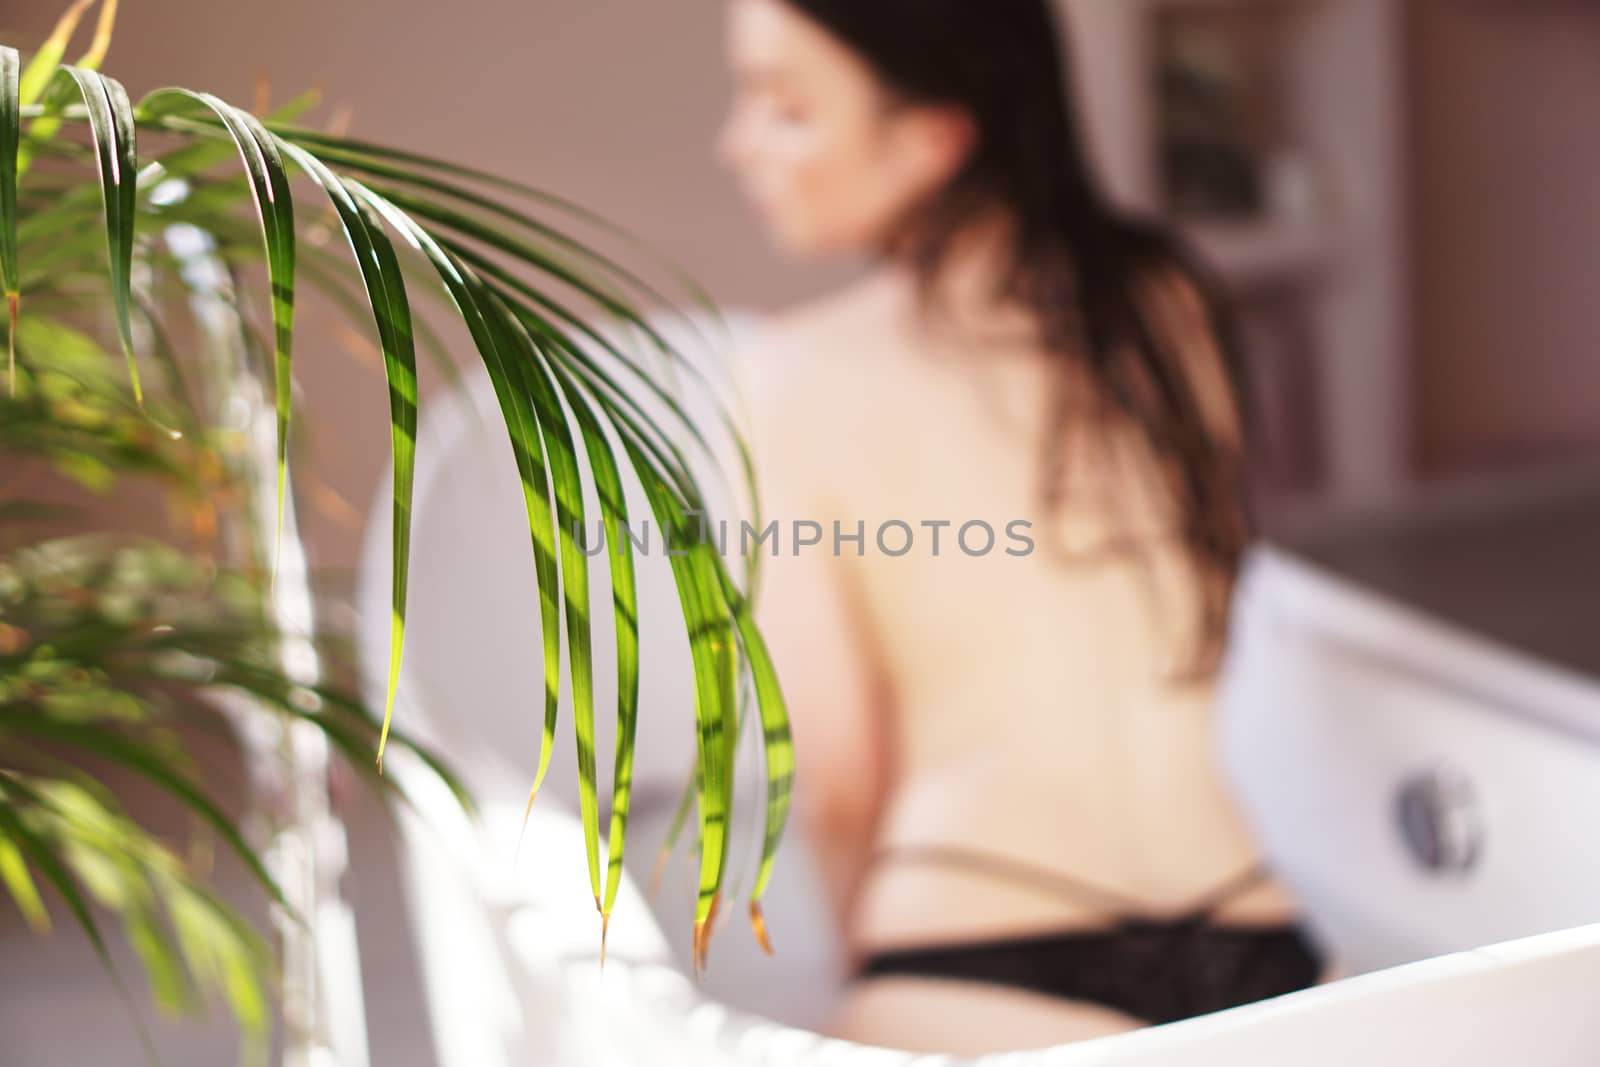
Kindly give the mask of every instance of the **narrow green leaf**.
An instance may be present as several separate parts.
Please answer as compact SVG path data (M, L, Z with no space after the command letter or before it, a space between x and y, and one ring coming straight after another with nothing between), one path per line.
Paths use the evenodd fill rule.
M226 127L219 121L206 131L206 136L195 137L165 154L155 161L166 174L181 177L199 175L222 161L239 149L231 136L226 135ZM313 88L274 109L262 122L268 126L296 118L317 104L321 94ZM153 111L147 107L153 93L143 98L135 109L135 117L142 122L160 122L169 113L164 110Z
M363 751L370 751L370 742L364 739L366 730L377 731L381 723L372 719L362 701L329 687L317 686L310 689L331 710L312 714L293 706L285 709L289 714L308 719L323 729L352 739L345 754L359 767L363 762ZM477 804L463 781L443 762L402 730L397 729L390 731L390 741L407 749L449 789L455 799L469 815L477 815ZM397 791L402 800L409 800L402 789Z
M733 694L736 663L716 568L721 561L688 518L690 512L705 512L696 488L673 444L655 444L643 418L636 420L621 408L609 408L659 523L676 547L668 553L688 629L696 683L696 721L700 740L696 774L701 841L701 885L696 914L695 954L697 965L704 955L704 929L716 904L726 861L728 815L732 798L732 750L737 737L737 719ZM593 369L574 359L568 367ZM556 345L558 352L572 353L571 346Z
M13 775L8 775L0 792L0 836L10 837L63 900L87 938L135 1023L146 1058L151 1063L157 1062L153 1042L116 967L100 929L77 881L58 854L55 844L28 824L28 820L12 806L7 794L17 794L39 809L51 807L46 799Z
M568 376L548 358L532 334L524 333L538 358L538 366L532 369L534 390L549 413L540 412L542 421L554 424L570 445L562 399L579 428L599 499L611 581L618 671L616 748L612 812L604 900L599 878L593 692L584 544L586 522L582 507L582 485L573 485L579 506L563 520L563 551L583 573L582 593L568 598L570 642L576 617L582 619L581 645L573 642L574 702L580 773L580 802L593 887L602 918L601 962L604 958L604 933L617 891L625 840L638 706L638 622L637 593L625 498L616 460L599 419ZM577 472L575 463L567 475L576 484ZM508 313L508 318L523 330L521 322ZM565 588L575 588L564 576Z
M0 794L0 833L12 840L60 895L89 940L101 962L108 972L115 975L116 971L101 932L77 884L48 842L25 823ZM14 779L7 779L7 791L19 788Z
M750 922L764 949L772 951L758 903L770 880L774 859L788 816L794 764L788 719L775 670L754 622L748 597L735 586L721 557L699 543L682 570L697 583L709 575L714 583L708 598L731 615L747 662L751 665L762 722L768 798L761 865L750 903ZM723 756L729 768L725 777L713 772L710 793L722 788L731 807L733 750L742 721L734 714L730 672L732 664L725 659L713 659L711 673L717 680L715 713L722 724ZM655 463L671 471L675 466L649 441L643 424L624 411L613 411L613 418L634 443L635 470L649 489L661 475ZM720 870L715 880L707 879L705 870L725 846L726 839L712 839L710 848L705 848L704 833L708 821L702 820L702 887L720 885ZM707 804L706 777L698 758L694 777L688 785L700 792L702 810ZM699 500L695 488L684 472L677 488L690 503ZM670 838L675 840L683 811L682 805ZM710 826L716 827L716 806L710 807ZM695 624L690 618L692 643ZM657 485L656 497L665 492ZM734 720L729 733L729 716Z
M730 772L724 761L721 667L723 629L712 602L708 600L700 568L703 557L693 545L699 531L691 530L681 507L655 472L639 444L629 439L625 443L656 519L674 545L667 553L688 628L696 691L696 715L701 777L699 804L699 826L703 844L699 888L695 914L697 958L701 947L701 932L710 915L713 900L720 885L727 833Z
M10 395L15 396L15 347L20 288L17 229L17 180L20 137L20 54L13 48L0 46L0 280L3 284L8 306L8 386Z
M638 306L623 294L603 288L578 268L563 263L529 241L518 237L504 225L508 222L538 231L540 224L530 216L485 197L439 182L425 182L423 186L431 191L445 192L493 215L489 219L387 185L374 187L381 195L416 218L479 240L489 247L515 256L518 260L545 273L594 303L603 312L640 331L664 354L691 373L701 387L713 390L703 372L672 346ZM627 360L587 324L534 287L521 288L522 293L602 344L620 358ZM663 299L647 288L646 294L659 302ZM699 432L692 422L685 427L694 435ZM396 180L405 181L405 174L396 174Z
M75 0L53 27L51 34L34 54L21 78L20 99L22 105L27 106L37 102L51 81L65 54L66 48L83 15L94 0Z
M170 109L199 106L209 109L221 120L238 149L261 228L266 252L274 327L275 387L278 443L275 528L272 571L275 577L281 545L292 396L292 354L294 319L296 247L294 213L289 183L276 138L253 116L211 94L181 89L161 89L146 95L139 107L148 115L170 114Z
M697 424L670 393L643 368L608 339L494 261L457 242L443 238L441 244L484 275L509 288L552 315L611 355L654 399L663 404L705 456L715 459L717 454ZM604 391L610 397L610 405L621 404L638 417L631 422L636 433L657 443L655 455L662 463L661 449L671 453L674 479L685 501L694 501L699 495L685 457L675 444L655 427L635 396L621 386L588 355L576 346L562 328L528 304L519 304L514 308L522 322L555 346L580 375ZM726 410L719 410L718 416L733 443L756 524L761 522L761 499L748 446ZM526 246L462 216L446 213L437 216L485 243L519 256L527 254ZM746 583L753 598L759 578L760 553L753 553L746 561ZM625 316L633 313L625 307L619 312Z
M486 256L461 243L448 239L440 239L440 245L476 271L529 302L513 302L513 312L542 340L558 348L565 362L580 364L580 373L587 380L601 379L609 396L634 411L647 425L650 421L636 398L599 367L594 358L575 344L563 327L567 327L592 342L617 361L655 399L663 405L707 457L716 453L695 420L645 369L598 331ZM679 486L693 485L684 456L659 429L649 434L672 452L680 469ZM473 230L472 235L493 243L490 235ZM519 246L507 242L502 249L515 252Z
M740 642L754 679L761 722L767 786L766 822L759 871L750 896L751 923L764 949L772 952L758 904L769 883L790 810L795 765L790 722L773 661L754 621L750 601L733 584L724 569L720 572L724 598L732 611Z
M591 252L581 243L521 211L465 188L421 174L416 169L382 164L374 156L429 167L519 193L577 215L627 239L626 234L573 205L528 186L454 165L391 149L291 128L284 134L315 145L325 157L415 188L440 193L495 216L489 220L386 185L374 186L375 191L412 216L470 236L552 276L649 338L660 352L692 373L700 387L715 391L703 372L669 344L648 318L623 295L600 285L584 270L564 264L539 247L508 232L504 224L509 222L581 254L586 262L617 276L657 305L671 303L649 285L610 260ZM582 320L533 287L521 283L518 290L615 355L654 392L664 395L660 383ZM738 453L747 491L759 515L759 499L752 462L743 439L725 409L719 411L720 419ZM683 417L683 428L713 456L695 421ZM441 237L440 243L460 258L467 258L461 246ZM674 416L682 416L675 399L668 404ZM484 267L470 259L475 269L484 274ZM715 318L715 308L705 299Z
M356 265L340 251L326 249L317 241L299 240L296 247L297 290L308 284L332 301L359 331L372 320L372 306ZM163 223L186 221L208 231L217 240L217 247L209 253L225 263L255 263L260 255L253 242L259 239L259 224L253 219L247 224L229 216L226 207L211 195L219 183L193 189L183 200L151 211ZM449 347L425 315L417 315L412 322L419 354L429 357L449 389L464 398L468 382L449 354ZM178 263L165 249L151 248L145 253L152 262L165 266ZM189 147L213 148L224 145L227 157L237 151L232 141L223 134L223 142L206 141ZM431 271L426 264L416 267L403 258L400 263L407 289L411 289L413 269ZM422 295L448 300L437 286L425 284ZM331 220L343 233L336 211L331 211ZM238 192L241 199L250 195L241 182ZM287 147L280 145L287 159Z
M550 367L579 423L602 511L612 593L617 663L617 727L614 758L612 806L608 844L607 873L601 915L609 918L621 881L630 804L639 696L639 650L638 597L627 505L617 461L599 418L586 397L558 365Z
M278 443L277 470L277 511L274 536L273 573L275 578L281 547L292 397L292 352L295 303L295 231L293 205L289 184L277 143L254 116L234 108L235 118L254 140L258 152L248 160L258 213L261 217L267 253L274 325L275 365L275 391ZM410 407L415 411L415 396Z
M89 49L78 59L75 65L83 69L98 70L109 50L118 8L118 0L103 0L101 11Z
M555 389L544 372L536 344L498 294L446 251L402 210L368 188L352 183L397 228L409 233L419 248L439 265L440 274L471 323L475 317L488 344L478 344L507 414L508 427L515 423L513 438L533 439L533 446L513 440L524 472L525 491L538 474L547 476L550 496L528 502L537 544L552 499L556 513L555 547L559 553L561 602L565 607L567 639L573 683L574 714L580 785L580 816L584 829L591 885L597 909L602 908L598 852L598 813L594 751L594 694L587 560L579 543L585 519L582 479L570 426ZM548 709L538 771L530 797L530 807L548 767L554 737L554 703ZM545 625L545 646L548 655L559 633L557 625ZM556 585L548 574L540 582L542 593ZM558 692L559 662L553 675Z
M3 881L25 919L34 930L41 933L48 932L51 926L48 912L44 905L18 845L8 836L0 835L0 881Z
M385 709L377 757L381 769L396 698L404 645L409 566L411 505L413 497L418 400L413 327L405 284L395 252L378 219L369 215L344 182L311 153L293 144L284 144L284 152L330 197L359 269L378 332L389 390L393 468L391 647Z
M119 735L96 723L80 723L33 715L12 715L6 719L5 731L26 733L55 740L110 759L136 772L176 798L220 835L267 893L282 907L290 906L258 856L245 840L233 821L195 784L171 768L169 760L149 746L133 738Z
M633 249L657 259L700 309L716 319L720 313L714 300L681 266L654 255L654 250L619 226L571 201L514 179L396 148L285 124L274 132L318 150L326 158L336 158L350 167L371 174L396 178L416 187L446 193L469 203L491 203L458 186L440 182L417 169L423 168L516 194L581 221L625 242ZM641 292L654 303L665 306L675 304L627 269L553 226L521 213L515 213L520 224L576 254L589 263Z
M72 93L65 85L54 80L55 73L61 69L66 47L92 0L77 0L58 21L48 39L34 55L21 77L21 102L25 106L44 101L45 113L32 121L29 126L30 142L23 147L19 157L19 173L26 173L31 163L31 154L42 146L52 145L62 122L61 110ZM84 70L97 70L109 47L117 6L116 0L105 0L90 48L73 65Z
M159 1008L175 1017L195 1005L195 994L176 949L164 929L154 908L143 899L122 908L122 920L128 940L141 962L153 997ZM129 870L125 875L126 883L134 882L135 872Z
M261 976L269 971L270 952L259 936L237 919L220 899L184 879L170 879L159 889L186 966L204 987L221 990L241 1030L247 1051L254 1044L258 1058L265 1054L270 1018Z
M143 409L143 394L135 361L130 314L136 168L135 132L131 106L125 90L118 81L94 72L69 66L61 67L75 81L86 105L97 158L104 206L110 275L117 326L137 404Z
M442 248L432 235L402 211L354 181L350 187L360 193L388 223L431 262L467 327L497 395L522 484L532 541L540 601L545 683L545 715L538 768L528 802L529 810L544 778L553 748L559 701L560 661L560 583L557 557L553 491L532 400L511 368L518 346L498 314L485 305L487 293L478 277Z
M488 299L507 333L518 342L513 369L532 398L546 452L553 461L550 469L556 500L563 598L572 684L580 795L580 819L583 825L590 878L597 910L602 909L598 849L598 815L594 733L594 697L588 563L579 541L586 524L583 487L570 425L540 364L536 346L497 295Z
M702 832L709 827L712 847L704 852L700 920L704 920L712 909L725 865L727 838L725 827L732 797L732 751L738 735L734 696L735 646L728 630L714 635L709 630L726 622L717 605L718 590L713 572L707 569L704 553L710 552L698 529L689 533L688 510L704 511L685 468L678 476L680 490L693 507L676 506L666 494L654 500L663 528L672 530L676 542L700 541L694 561L676 565L691 632L691 644L697 667L697 722L701 731L702 751L709 751L708 764L712 767L707 794L702 797ZM575 349L560 340L559 333L523 304L521 313L546 332L547 338L555 341L557 350L571 356ZM580 723L580 755L583 750L583 728ZM642 434L641 426L631 423L630 428ZM651 470L646 479L660 477ZM585 779L580 766L580 789ZM652 447L658 462L665 461Z

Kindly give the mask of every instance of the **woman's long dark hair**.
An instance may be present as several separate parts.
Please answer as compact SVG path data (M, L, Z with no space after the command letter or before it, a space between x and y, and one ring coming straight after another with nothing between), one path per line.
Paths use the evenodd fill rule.
M1049 0L785 0L866 60L895 99L908 103L958 106L972 115L978 140L963 170L894 233L887 251L910 262L930 287L953 243L981 216L999 206L1008 211L1014 234L1002 297L1019 300L1037 315L1048 350L1062 363L1061 387L1043 470L1046 503L1059 502L1066 432L1074 417L1069 371L1086 372L1096 395L1137 426L1172 492L1183 542L1200 583L1202 615L1190 670L1205 675L1218 661L1233 585L1251 526L1243 474L1245 399L1234 325L1206 271L1167 229L1113 211L1096 186L1070 100L1062 39ZM1201 397L1207 373L1225 394L1224 414Z

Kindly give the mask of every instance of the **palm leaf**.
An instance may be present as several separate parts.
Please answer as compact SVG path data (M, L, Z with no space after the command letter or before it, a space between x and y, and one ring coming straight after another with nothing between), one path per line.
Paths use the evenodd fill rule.
M293 145L285 145L286 154L326 192L337 213L360 271L378 332L389 387L393 468L393 544L391 652L383 726L376 758L380 767L393 713L403 652L409 561L409 543L417 416L417 380L411 318L405 285L392 245L377 219L369 217L340 178L309 153Z
M0 877L28 924L38 932L48 932L51 926L49 916L30 873L20 847L12 837L0 835Z
M116 82L82 69L70 72L85 107L56 109L65 121L88 120L99 174L119 333L137 403L142 403L128 311L135 215L147 214L149 226L182 219L224 235L219 256L246 256L242 232L225 217L245 192L254 202L272 286L278 407L280 515L286 462L294 280L298 266L313 285L332 275L315 249L296 246L287 167L297 168L325 191L351 250L384 355L395 461L391 651L386 702L376 741L380 760L389 738L403 654L417 396L413 325L404 266L384 230L398 234L434 271L440 292L462 318L496 393L523 488L540 601L546 709L530 807L554 752L565 623L573 689L582 817L591 883L605 928L625 847L638 700L637 596L621 484L622 461L642 483L656 522L680 545L699 540L686 512L704 511L703 493L677 438L715 458L702 421L691 417L668 383L595 327L595 313L637 331L667 358L667 371L684 367L708 390L711 381L654 327L642 308L662 297L646 280L548 222L465 182L526 198L591 224L594 217L530 187L447 162L274 122L263 124L215 97L174 89L151 94L133 112ZM711 547L701 543L671 563L694 665L698 769L694 778L701 857L696 915L698 961L726 878L736 745L743 724L737 679L746 670L754 676L768 783L763 860L751 898L751 917L761 935L759 906L786 818L794 764L781 692L749 610L760 554L750 556L743 590ZM618 731L605 883L599 865L591 610L587 559L577 539L584 527L585 476L577 458L580 437L610 543L612 614L618 642ZM29 250L30 278L86 277L88 201L67 189L22 221L18 245ZM135 194L134 121L189 140L146 171L194 177L193 193L182 203L141 205ZM198 179L228 141L245 162L245 183L237 187ZM737 448L744 481L759 520L750 456L727 408L718 407L719 427ZM666 415L646 412L639 383Z
M720 311L711 296L682 268L653 254L652 250L623 229L578 204L531 185L471 167L383 145L344 137L337 137L279 122L277 132L316 149L327 158L336 158L365 173L387 176L498 211L504 206L484 201L457 185L437 182L421 172L430 171L523 196L615 237L664 266L698 309L718 320ZM553 226L525 214L515 212L506 217L554 241L591 264L635 287L654 303L670 306L673 302L662 293L650 287L637 274ZM676 356L676 351L657 338L665 355Z
M702 859L695 915L694 953L697 965L703 955L703 937L720 884L727 839L727 827L731 797L731 769L725 764L723 734L725 730L724 630L703 578L703 553L691 547L685 555L667 554L688 628L696 694L696 714L700 777L698 819L702 845ZM684 515L640 444L625 433L625 447L640 478L655 516L667 536L683 547L691 543Z
M94 0L75 0L58 21L45 41L35 53L21 79L21 102L25 105L36 102L49 84L65 55L66 48L83 14Z
M425 229L391 204L355 183L350 183L385 220L434 266L439 278L465 322L500 404L522 485L532 541L540 601L545 691L545 714L538 769L528 802L530 811L553 750L559 698L560 646L560 590L557 565L553 491L538 423L530 398L511 369L515 344L499 315L485 305L483 287L468 269L452 258Z
M503 349L512 355L508 365L525 396L531 397L537 428L547 455L553 460L550 469L557 521L562 593L571 673L580 791L580 817L583 824L589 873L597 910L602 908L598 853L598 818L594 739L594 697L587 559L579 543L585 524L583 487L570 425L540 365L537 347L497 295L468 270L469 285L478 286L480 306L486 306L499 334L510 341ZM546 771L549 752L541 752L539 777Z
M493 218L480 219L447 205L376 183L372 188L416 217L454 229L544 271L644 334L662 353L692 373L699 387L714 391L713 383L660 334L632 300L594 278L610 275L654 304L672 303L635 274L558 229L508 205L417 170L422 168L522 195L575 216L619 237L627 235L576 205L528 185L474 169L383 146L326 135L290 126L281 131L301 144L315 146L321 157L483 210ZM534 287L518 282L519 291L574 330L599 344L631 370L651 392L665 397L660 383L569 310ZM724 409L717 414L736 449L747 492L751 495L753 509L759 516L760 508L748 448ZM503 227L508 222L580 256L579 266L567 263L531 243L510 236ZM686 432L711 455L700 428L670 399L669 410ZM679 270L672 269L702 308L717 316L709 297ZM446 239L445 246L465 258L461 248ZM482 264L474 262L474 269L483 272Z
M41 872L66 904L105 968L114 977L117 973L100 929L75 881L48 841L26 824L13 809L12 794L38 800L16 776L7 774L0 777L0 829Z
M292 395L291 383L296 251L293 203L288 180L275 138L254 117L210 94L181 89L162 89L147 95L140 103L140 112L159 113L164 106L204 106L216 114L232 137L247 175L266 250L274 326L276 407L278 442L275 533L272 558L274 574L281 542Z
M23 149L18 172L26 172L38 146L51 143L61 125L60 110L71 96L71 89L55 79L70 40L88 7L92 6L94 0L75 0L53 28L51 33L30 61L21 76L21 105L28 106L43 100L45 113L34 119L29 128L29 140ZM117 0L105 0L90 48L73 65L84 70L97 70L108 48L117 10Z
M135 738L120 736L99 724L80 724L40 715L21 715L13 706L0 732L15 732L57 741L109 759L134 771L176 798L220 835L274 902L283 907L289 907L288 902L256 853L248 844L231 819L194 783L172 769L169 757Z
M97 70L109 50L118 8L118 0L104 0L89 49L73 64L84 69Z
M736 588L724 569L720 573L724 598L732 611L741 647L750 666L757 691L757 703L761 720L767 789L766 819L759 870L751 894L749 908L752 927L764 950L770 954L772 949L759 903L769 883L790 810L795 762L789 719L774 665L763 639L754 623L749 599Z
M153 1043L117 973L84 892L121 915L128 940L141 961L158 1003L172 1011L190 1006L194 991L192 981L213 973L224 976L223 988L241 1025L243 1048L264 1054L267 1022L260 977L269 967L265 945L218 900L198 886L170 853L117 811L109 797L90 779L26 781L16 774L0 775L0 828L43 873L82 926L134 1018L148 1062L159 1062ZM179 940L175 946L157 916L157 904L164 902ZM194 930L198 919L204 923L204 935Z
M73 79L84 99L94 143L101 184L110 277L118 335L123 348L137 405L143 408L143 393L135 360L130 311L137 160L132 109L124 88L115 80L92 71L68 66L60 67Z
M230 137L204 138L186 142L156 160L155 164L168 175L188 177L202 175L242 148ZM287 122L302 115L319 101L321 94L315 90L308 90L276 108L261 120L264 125ZM143 99L136 111L136 119L147 120L151 117L148 110L150 101L164 92L184 90L158 90ZM206 221L215 222L223 221L219 215L213 213Z
M34 544L0 562L0 616L27 637L19 644L0 646L0 808L14 817L0 821L0 879L27 914L35 910L28 887L7 855L32 863L75 909L82 890L117 912L161 1002L172 1009L193 1007L199 988L220 988L250 1042L259 1043L267 1021L261 975L268 964L252 933L195 882L170 854L117 812L102 791L70 769L30 784L4 764L54 766L65 751L107 758L149 779L220 833L275 900L284 903L260 863L196 780L175 767L173 750L157 746L156 715L170 693L194 692L196 686L233 688L313 723L358 767L367 767L378 726L359 704L330 688L304 689L272 665L277 636L229 592L213 586L207 570L169 549L151 548L137 563L95 537ZM19 742L49 743L36 754Z
M730 594L738 594L719 559L702 542L689 562L673 562L689 627L697 680L697 711L702 755L710 753L711 774L700 773L702 842L702 890L697 906L696 956L703 957L705 924L709 923L725 868L728 839L725 831L732 798L733 749L738 735L738 718L733 696L734 642L726 628ZM759 907L787 815L793 763L786 716L769 659L744 605L739 632L761 664L757 693L762 702L769 783L769 801L762 870L751 904L752 925L764 947L770 948ZM641 421L612 408L644 451L634 451L636 473L658 492L651 499L659 521L679 543L703 540L684 525L686 511L674 511L663 469L671 471L670 479L686 501L697 503L699 498L682 456L670 444L656 443ZM563 342L552 325L524 305L521 316L551 337L554 348L579 365L587 364L573 346ZM611 384L612 395L626 395ZM714 637L706 627L721 627Z
M462 189L452 194L467 203L485 209L493 217L487 219L386 186L374 186L385 198L415 217L442 226L531 265L595 304L601 311L641 331L660 350L691 371L700 387L711 388L702 371L687 361L667 341L634 301L585 277L580 270L551 257L544 249L505 230L504 223L510 222L539 234L548 229L525 213ZM565 327L599 345L665 402L680 428L710 457L715 454L699 426L644 368L560 301L502 269L486 270L489 259L448 238L441 242L455 254L471 263L478 272L494 276ZM412 178L430 191L451 190L445 182ZM742 450L742 442L723 411L723 426ZM573 239L560 235L563 243Z
M701 553L691 553L691 562L677 565L685 572L680 581L680 599L685 593L682 579L712 577L718 611L732 612L741 647L754 673L762 722L768 797L760 870L749 902L752 927L765 951L772 951L759 903L767 887L789 812L794 764L788 717L773 664L753 621L748 599L736 588L720 558L702 547ZM681 455L672 446L653 443L641 416L613 407L613 416L637 445L629 450L637 473L647 486L657 486L652 502L660 521L679 539L687 538L687 531L660 518L662 508L670 506L659 484L669 470L679 490L690 502L699 500ZM730 771L726 781L714 776L712 789L720 782L730 808L732 752L742 722L736 718L730 730L726 721L734 712L732 699L724 688L718 688L716 710L706 712L702 719L714 717L722 726L709 728L713 740L720 738ZM705 828L720 826L719 811L702 801L700 826L702 838L702 882L712 881L712 901L720 881L726 838L713 837L711 850L704 847ZM707 790L705 773L698 760L665 848L670 849L691 792ZM703 891L697 920L708 920L711 906ZM607 382L613 396L627 396ZM702 937L697 931L696 944L703 953ZM703 663L696 659L697 684ZM713 862L717 864L715 876L706 872ZM726 665L716 674L720 680L727 669ZM706 750L703 732L701 754Z
M20 289L17 229L17 174L20 139L20 54L14 49L0 45L0 280L3 284L9 311L8 342L8 389L15 395L15 345Z
M551 367L580 426L602 510L612 592L618 679L617 730L615 744L611 822L609 835L606 883L602 904L601 964L604 960L606 928L620 884L630 804L639 694L638 598L626 500L615 455L601 423L590 403L558 367Z

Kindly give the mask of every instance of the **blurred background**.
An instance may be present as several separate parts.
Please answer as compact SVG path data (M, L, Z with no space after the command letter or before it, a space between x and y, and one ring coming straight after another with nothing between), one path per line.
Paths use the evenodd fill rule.
M1105 181L1121 203L1180 221L1226 279L1245 317L1253 380L1270 447L1261 466L1269 529L1411 597L1576 647L1587 608L1575 593L1600 575L1588 534L1600 527L1564 520L1557 542L1482 536L1483 525L1600 486L1600 208L1593 193L1600 176L1600 8L1586 0L1068 0L1082 99ZM761 311L818 293L856 266L800 267L777 260L710 151L727 95L718 0L459 0L451 5L401 0L129 0L105 68L134 94L169 84L209 90L244 106L318 86L324 99L307 121L520 178L582 202L678 260L726 307ZM389 453L378 353L308 299L300 319L298 468L301 523L313 569L353 575L368 509ZM66 931L43 941L0 907L0 1063L133 1063L132 1030L91 953ZM427 1029L387 828L374 800L358 789L342 800L353 856L345 887L359 921L373 1062L427 1064ZM159 1028L174 1063L213 1063L233 1054L222 1024ZM56 2L0 0L0 40L31 50L60 14ZM62 1027L82 1028L83 1055L61 1056ZM1547 576L1518 581L1518 565ZM238 757L219 745L218 766Z
M1581 462L1600 451L1593 349L1600 311L1589 290L1600 258L1600 214L1588 209L1600 139L1584 105L1600 88L1600 20L1583 0L1238 0L1070 0L1082 95L1106 182L1123 204L1182 217L1233 285L1249 319L1259 387L1274 431L1273 479L1292 496L1345 510L1401 499L1447 479ZM726 307L771 308L824 290L851 269L799 267L776 260L710 149L728 89L721 56L721 5L712 0L663 7L626 0L541 0L534 4L309 3L249 4L146 0L126 5L108 67L135 95L165 83L199 87L249 106L264 75L276 103L318 86L325 102L308 120L520 177L593 207L683 263ZM309 318L301 373L316 497L304 521L320 567L351 566L363 508L387 451L382 403L346 403L380 366L336 353ZM9 40L38 41L59 13L53 4L6 1L0 15Z

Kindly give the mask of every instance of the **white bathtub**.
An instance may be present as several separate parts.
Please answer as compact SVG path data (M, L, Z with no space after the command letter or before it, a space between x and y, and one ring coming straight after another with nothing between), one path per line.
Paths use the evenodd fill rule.
M462 771L487 806L483 825L470 826L396 754L389 765L423 790L422 815L403 816L408 891L441 1067L525 1067L530 1064L908 1063L907 1056L823 1041L805 1032L826 1019L842 983L841 955L828 936L815 873L798 834L786 840L766 907L779 955L764 957L737 916L713 941L709 971L693 984L684 976L694 895L681 850L652 905L641 894L694 751L688 658L665 558L639 557L644 686L625 897L610 922L610 963L602 977L592 970L599 932L582 860L569 704L563 707L556 756L516 867L512 860L524 800L535 769L542 711L534 573L519 486L489 384L477 377L465 399L441 398L423 407L414 516L409 638L397 725L433 743ZM1600 840L1587 813L1600 811L1600 692L1586 679L1436 622L1277 550L1254 555L1241 592L1218 735L1229 771L1273 861L1306 900L1315 931L1348 970L1357 972L1600 920ZM1591 1064L1600 1034L1586 1007L1600 978L1600 932L1591 929L1375 974L1217 1016L1016 1060L993 1057L988 1063L1113 1064L1503 1064L1541 1028L1539 1065ZM388 658L389 504L382 482L369 523L361 593L363 665L370 696L381 703ZM734 867L749 886L761 782L754 763L742 774ZM598 707L614 699L609 626L595 628ZM605 781L615 726L601 717L596 739ZM1398 816L1401 794L1409 795L1409 838Z

